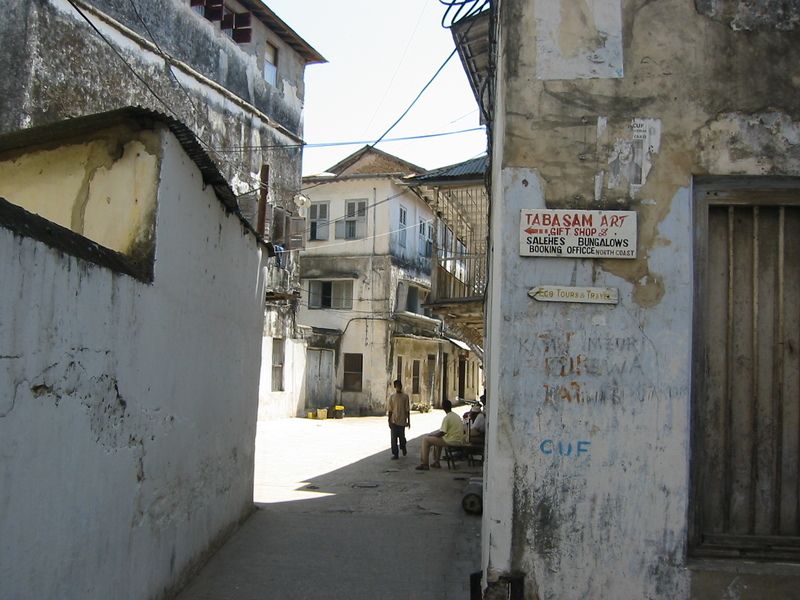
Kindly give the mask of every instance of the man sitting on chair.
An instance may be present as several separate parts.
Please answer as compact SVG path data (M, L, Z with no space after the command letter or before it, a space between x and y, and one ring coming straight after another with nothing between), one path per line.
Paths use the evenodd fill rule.
M462 421L456 414L452 412L452 403L448 400L443 400L442 407L446 414L439 430L424 437L422 441L421 456L421 464L416 467L416 470L429 470L430 467L437 468L441 468L440 459L442 448L446 446L459 446L463 445L464 437L462 425ZM434 462L429 464L429 457L431 446L434 450Z

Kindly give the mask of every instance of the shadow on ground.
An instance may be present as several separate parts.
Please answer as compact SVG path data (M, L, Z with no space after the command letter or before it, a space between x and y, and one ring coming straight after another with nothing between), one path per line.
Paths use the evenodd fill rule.
M255 513L205 567L178 598L182 600L275 599L463 600L469 597L469 574L480 568L480 517L465 514L461 507L462 492L470 477L480 476L482 469L461 463L457 470L416 471L421 435L409 440L408 456L392 461L387 449L300 483L300 500L259 503ZM307 452L338 452L335 443L320 449L309 443ZM290 452L303 452L306 445L299 441ZM300 457L308 463L309 455Z

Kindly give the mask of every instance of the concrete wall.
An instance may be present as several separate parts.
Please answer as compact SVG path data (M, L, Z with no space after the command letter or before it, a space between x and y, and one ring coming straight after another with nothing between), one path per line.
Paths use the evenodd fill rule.
M259 384L259 396L258 419L264 420L302 416L305 408L305 382L306 352L307 346L304 340L298 339L285 338L284 374L283 391L273 391L272 356L274 337L264 336L262 340L262 349L261 354L262 360Z
M130 134L120 143L121 131L106 131L90 141L31 151L22 150L0 157L0 196L32 212L123 254L135 252L137 247L150 246L154 243L153 225L159 173L159 137L155 132L143 131Z
M173 136L164 132L160 147L161 165L156 226L157 240L154 281L149 285L86 262L0 227L0 389L4 390L0 412L0 571L4 598L157 598L168 593L252 508L253 459L263 312L262 256L258 245L236 216L228 214Z
M297 143L302 135L303 61L292 49L269 38L278 45L283 71L277 88L264 82L262 72L263 55L254 48L237 45L219 30L219 26L192 11L187 2L150 0L136 4L160 48L178 60L180 65L167 68L154 43L127 0L93 0L83 11L151 88L151 92L135 77L113 50L89 26L66 0L1 0L0 27L7 33L0 40L0 58L18 75L12 97L22 88L18 103L2 102L0 118L4 131L50 123L78 115L102 112L126 106L143 106L176 117L187 125L213 149L254 146L253 151L211 154L237 194L257 189L261 164L270 164L271 200L290 209L293 195L300 189L301 153L275 146ZM268 35L261 23L254 19L254 47ZM255 193L241 198L246 215L255 211ZM259 145L273 148L258 150Z
M102 112L128 106L143 106L174 117L187 125L198 137L238 197L243 215L254 223L262 164L270 167L269 202L298 214L292 198L301 188L301 143L305 59L256 18L252 18L253 38L249 44L236 44L214 24L191 10L188 0L137 0L135 7L127 0L88 0L78 4L109 43L102 39L66 0L0 0L0 65L8 80L0 83L0 133L50 123L77 116ZM267 41L278 48L278 82L274 87L263 79L264 47ZM294 312L267 307L268 319L281 321L275 327L282 331L292 328ZM297 272L290 261L288 270L280 273L282 283L269 282L284 293L298 287ZM166 62L159 48L175 59ZM228 5L237 10L245 10L235 1Z
M495 105L487 353L490 408L483 544L490 593L501 594L501 577L525 575L525 598L754 598L741 570L692 565L687 558L693 279L692 181L699 174L800 174L798 83L794 66L800 58L797 2L785 3L784 19L741 3L670 0L662 2L604 0L597 2L503 0L499 5L500 50ZM520 257L518 240L520 208L634 209L638 216L638 258L634 260L592 260ZM619 305L538 303L526 296L529 288L544 284L618 288ZM637 169L632 172L627 153L640 140ZM773 597L794 597L778 590Z

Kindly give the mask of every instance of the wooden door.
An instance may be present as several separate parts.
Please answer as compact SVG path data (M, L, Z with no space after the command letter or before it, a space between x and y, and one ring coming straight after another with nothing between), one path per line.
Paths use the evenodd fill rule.
M721 185L699 185L696 190L697 256L694 387L693 392L693 441L692 552L702 555L800 560L800 482L798 460L800 449L800 187L762 188L754 178Z
M317 408L322 408L335 405L336 401L335 396L334 363L334 351L308 348L307 352L306 371L306 407L310 409Z

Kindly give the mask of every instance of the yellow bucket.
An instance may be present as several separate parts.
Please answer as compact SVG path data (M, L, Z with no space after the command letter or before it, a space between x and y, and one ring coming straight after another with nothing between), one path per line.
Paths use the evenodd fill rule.
M327 409L317 409L317 419L321 419L322 420L327 419Z
M316 415L315 414L314 412L310 411L308 411L307 414L307 418L312 419L314 419Z

